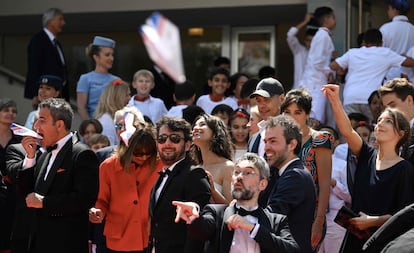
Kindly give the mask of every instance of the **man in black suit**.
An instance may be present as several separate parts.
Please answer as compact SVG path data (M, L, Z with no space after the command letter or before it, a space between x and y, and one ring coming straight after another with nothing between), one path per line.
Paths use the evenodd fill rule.
M33 218L30 239L30 246L31 252L38 253L51 252L88 253L88 209L94 205L98 191L98 161L96 155L85 144L81 143L78 137L70 132L73 116L73 112L69 104L62 99L51 98L40 103L38 118L34 125L34 129L42 136L42 144L46 151L36 160L36 146L38 139L31 137L23 137L22 144L26 152L26 156L23 163L23 170L18 174L24 182L31 182L32 190L25 198L27 207L36 209Z
M266 203L267 209L272 212L287 215L290 229L294 238L300 247L300 252L312 252L311 241L311 235L312 225L314 218L316 203L316 194L314 182L312 176L305 168L298 156L301 149L301 145L302 137L299 125L289 116L281 115L269 118L266 123L266 132L264 140L265 144L265 152L268 163L275 174L274 176L275 180L269 184L263 195L260 196L261 203Z
M172 252L179 253L184 252L188 253L197 252L202 252L203 245L202 241L191 240L187 238L187 230L185 222L174 223L175 213L175 208L172 204L173 200L196 202L199 206L204 207L209 201L211 195L209 182L205 172L202 167L191 167L191 159L186 156L191 144L191 127L189 123L182 119L168 117L164 116L156 123L157 133L157 147L159 155L165 167L153 188L150 197L149 209L151 220L151 231L149 248L155 250L156 253L163 253Z
M176 222L182 219L189 224L189 236L202 240L210 240L207 252L246 252L253 248L255 252L299 252L299 247L293 238L290 232L286 216L270 212L258 206L259 193L266 188L269 175L269 167L264 159L256 154L252 153L246 153L236 161L232 177L232 197L236 199L236 203L229 206L225 205L207 205L203 210L200 216L199 212L200 208L196 203L175 201L173 203L177 208Z
M54 75L62 78L65 84L62 93L63 96L68 102L69 98L69 89L67 83L67 73L66 62L62 47L56 37L62 30L62 29L65 24L63 13L60 9L54 8L49 8L43 15L42 24L43 22L43 30L33 36L28 46L27 51L28 58L27 59L27 71L24 95L25 98L32 99L32 105L35 110L39 102L37 96L39 86L38 81L41 75Z

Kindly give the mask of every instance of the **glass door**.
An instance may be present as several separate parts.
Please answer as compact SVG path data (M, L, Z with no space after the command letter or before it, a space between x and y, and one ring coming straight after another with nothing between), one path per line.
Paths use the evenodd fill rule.
M241 27L232 29L231 46L231 73L242 72L247 74L251 77L257 77L259 69L264 66L269 66L275 67L275 28L272 26L267 26L263 27Z

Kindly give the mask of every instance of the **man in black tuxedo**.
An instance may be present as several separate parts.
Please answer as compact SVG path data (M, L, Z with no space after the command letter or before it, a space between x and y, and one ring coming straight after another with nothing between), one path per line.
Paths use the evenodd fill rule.
M311 241L311 231L315 213L316 201L316 192L313 179L311 175L305 168L298 156L301 149L301 145L302 137L299 125L289 116L281 115L269 118L266 123L266 132L264 140L265 144L265 152L268 163L274 173L274 179L260 197L259 203L266 203L267 209L272 212L287 215L290 229L294 238L300 247L300 252L312 252Z
M40 103L38 118L34 125L34 129L42 136L42 144L46 151L36 160L36 146L38 139L31 137L23 137L22 144L26 152L26 156L23 163L23 170L18 174L23 182L31 182L32 190L25 198L27 207L36 209L33 217L30 238L30 251L36 253L53 252L74 253L88 253L88 211L95 203L98 191L98 161L96 155L85 144L81 143L77 135L70 132L73 116L73 112L69 104L62 99L51 98Z
M189 123L182 119L168 117L164 116L156 123L157 133L157 147L159 155L165 167L153 188L150 197L149 209L151 220L151 232L149 249L155 250L156 253L163 253L172 252L179 253L184 252L188 253L197 252L202 252L204 243L201 241L191 240L187 238L187 230L185 222L174 223L175 208L172 204L173 200L196 202L199 206L204 207L209 201L211 195L209 182L205 172L202 167L191 167L191 159L186 156L191 144L191 127Z
M193 202L188 202L174 201L173 203L177 208L176 222L182 219L189 224L189 236L193 237L200 240L209 240L209 245L206 251L210 253L217 252L223 253L227 252L282 252L299 252L299 247L293 238L290 232L286 216L271 212L258 206L259 193L266 188L269 175L269 168L264 159L256 154L252 153L246 153L236 161L232 177L232 196L237 202L229 206L225 205L207 205L199 215L200 206ZM249 249L255 249L251 251Z
M43 30L33 36L28 46L27 51L28 58L27 59L27 71L24 95L25 98L32 99L32 105L35 110L39 102L37 96L39 85L38 81L41 75L54 75L60 77L64 82L64 87L62 91L63 96L68 102L69 98L69 88L67 84L67 73L66 62L62 47L55 37L61 32L63 27L65 24L63 13L60 9L54 8L49 8L43 15L42 24L43 22Z

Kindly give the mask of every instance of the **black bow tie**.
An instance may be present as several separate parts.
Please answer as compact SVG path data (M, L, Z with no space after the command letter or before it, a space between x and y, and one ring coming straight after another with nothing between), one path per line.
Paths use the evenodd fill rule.
M257 208L254 210L248 211L241 207L238 207L240 208L235 207L236 209L236 213L241 216L243 216L250 215L255 217L259 217L259 212L260 212L259 208Z
M46 151L49 152L53 151L53 150L57 149L58 145L56 144L46 147Z
M164 169L164 170L158 172L161 177L165 177L166 175L170 175L171 173L172 172L168 169Z

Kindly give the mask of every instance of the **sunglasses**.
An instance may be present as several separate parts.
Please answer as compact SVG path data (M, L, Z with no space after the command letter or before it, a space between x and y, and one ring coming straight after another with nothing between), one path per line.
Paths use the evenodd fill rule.
M157 139L157 142L161 144L164 144L167 140L169 138L171 142L175 143L176 144L178 143L183 139L185 138L180 136L181 135L175 134L168 135L166 134L161 134L163 135L159 135Z
M123 124L119 123L118 123L116 124L115 125L115 130L121 130L123 128Z

